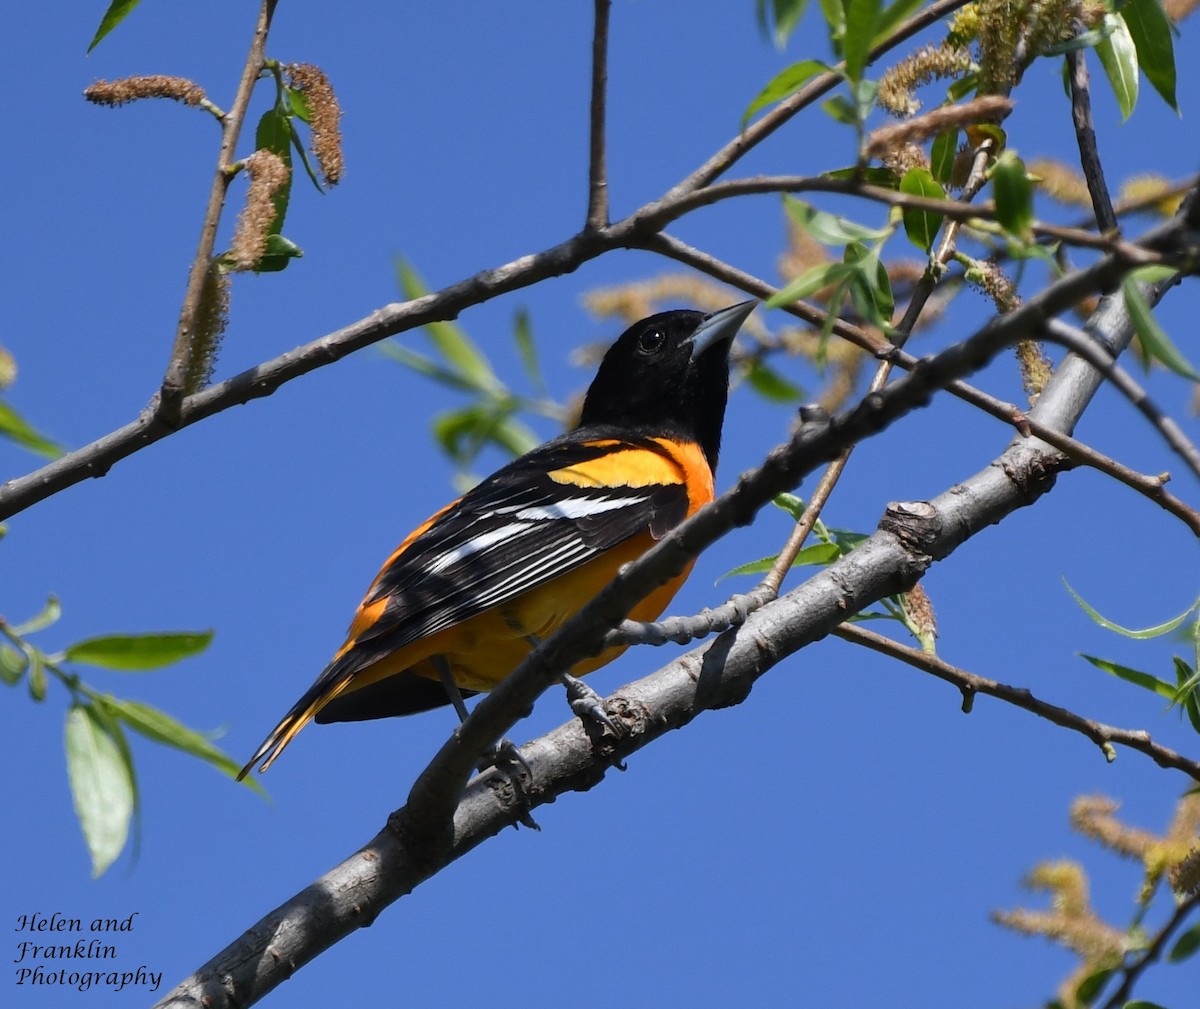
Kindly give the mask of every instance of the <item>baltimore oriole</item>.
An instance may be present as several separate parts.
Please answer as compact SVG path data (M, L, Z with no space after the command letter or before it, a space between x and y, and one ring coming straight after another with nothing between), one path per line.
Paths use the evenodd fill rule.
M514 460L416 528L389 557L358 608L341 649L243 767L239 779L261 760L264 772L309 719L321 723L364 720L419 712L453 702L463 715L460 695L489 690L515 669L540 638L550 635L612 579L619 569L714 497L713 483L728 392L728 352L735 333L757 304L749 300L709 315L691 310L656 314L633 325L609 348L587 393L578 427ZM659 617L686 578L691 566L676 578L647 595L629 614L636 621ZM570 672L582 675L610 662L625 649L619 645L576 665Z

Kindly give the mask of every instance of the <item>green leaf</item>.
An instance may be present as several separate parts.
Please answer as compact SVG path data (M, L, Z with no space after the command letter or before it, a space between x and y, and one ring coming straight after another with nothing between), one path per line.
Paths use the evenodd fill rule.
M1167 961L1176 963L1184 961L1194 955L1200 948L1200 923L1197 923L1181 935L1167 955Z
M1081 1005L1087 1006L1094 1002L1116 970L1109 968L1097 971L1084 978L1076 988L1076 998Z
M134 807L134 785L119 743L92 707L76 703L68 710L65 731L67 769L74 805L92 861L93 877L98 877L110 866L125 845Z
M457 373L444 368L432 359L403 345L393 339L381 344L381 349L384 354L401 364L444 385L461 391L478 392L476 386Z
M453 323L441 321L426 324L424 328L447 365L475 390L498 392L504 389L487 359L460 327ZM396 264L397 273L404 295L410 300L414 300L428 293L427 286L412 267L403 260L397 259Z
M107 711L137 733L157 743L169 746L201 759L229 777L235 778L240 770L240 764L210 741L209 737L189 727L157 708L141 702L104 696L103 703ZM265 796L265 791L257 781L247 778L243 782Z
M1122 285L1127 309L1144 351L1151 357L1176 373L1195 382L1200 382L1200 374L1181 353L1159 325L1150 306L1136 281L1126 277Z
M714 584L731 577L764 574L773 567L778 555L773 555L740 565L726 572L717 578Z
M806 270L798 277L764 302L766 308L773 308L792 303L845 279L853 272L853 268L838 262L829 262L815 265Z
M473 404L466 407L458 408L440 413L433 419L432 430L436 441L451 459L460 464L466 464L472 460L482 442L481 431L487 423L486 409L481 405Z
M1176 688L1150 674L1107 660L1081 653L1081 657L1098 668L1125 681L1157 694L1172 702L1176 701Z
M773 77L754 100L749 104L742 117L741 124L743 130L755 113L797 92L813 77L820 73L831 70L826 63L815 60L804 60L786 67Z
M50 595L44 607L37 615L22 623L12 627L12 632L18 637L23 637L42 630L54 624L60 619L62 612L61 604L55 595Z
M546 384L539 363L528 310L522 307L517 312L514 319L514 340L522 366L531 384L539 394L546 394Z
M785 208L792 219L804 232L822 244L831 245L844 245L853 241L881 239L890 236L891 228L870 228L843 217L824 212L801 200L785 194L784 198Z
M55 459L61 456L64 450L57 443L43 435L25 421L13 407L0 399L0 435L37 454L49 459Z
M14 648L7 644L0 644L0 681L7 685L12 686L18 683L28 667L29 660L25 652Z
M1156 284L1179 275L1180 271L1175 267L1157 264L1151 264L1134 269L1127 276L1146 284Z
M804 501L799 496L788 493L781 493L772 499L771 503L791 516L797 522L801 520L806 506Z
M65 651L65 658L69 661L111 669L127 671L144 671L163 667L203 652L212 640L213 631L201 632L187 632L107 635L84 640L69 646Z
M271 197L275 210L275 217L270 229L270 234L277 234L281 232L289 203L292 180L292 160L291 156L292 140L292 129L291 120L284 107L277 105L263 114L256 127L255 142L256 149L266 149L276 154L289 169L287 182Z
M293 242L279 233L269 235L263 256L254 267L256 273L278 272L286 268L293 259L302 258L304 254L302 249Z
M920 9L925 0L894 0L896 1L883 10L877 21L872 47L886 40L893 30L910 16Z
M92 696L94 703L89 708L100 720L105 730L114 741L129 778L132 799L133 855L135 859L137 854L141 820L141 805L138 784L131 751L128 740L120 724L105 707L102 699Z
M761 31L772 40L777 47L782 50L801 19L807 4L807 0L756 0L756 15Z
M87 52L90 53L138 4L141 0L112 0L102 19L94 36L88 47Z
M846 96L841 94L836 94L823 102L821 108L834 120L843 124L857 127L860 121L857 105Z
M761 360L752 360L746 372L746 379L753 389L770 402L794 403L803 397L803 390Z
M876 32L881 10L881 0L845 0L845 33L843 43L846 75L853 82L858 82L862 77Z
M840 57L842 56L842 43L846 28L845 0L820 0L820 7L829 29L829 38L835 53Z
M1120 14L1108 13L1105 18L1105 28L1111 28L1111 33L1097 44L1095 49L1108 78L1121 111L1122 122L1128 118L1136 106L1139 88L1138 65L1138 53L1124 17Z
M954 166L957 155L960 131L955 128L940 132L932 143L930 157L932 173L935 180L944 188L952 183Z
M841 556L842 552L839 546L835 543L816 543L802 548L797 555L793 566L810 565L827 565Z
M872 324L886 331L890 328L894 305L890 282L886 268L880 260L881 243L869 248L856 242L847 245L843 261L854 270L850 278L850 293L858 312Z
M514 457L522 455L530 451L542 441L533 430L511 414L499 418L487 433L487 438L498 445Z
M312 120L311 107L307 96L302 90L285 85L284 90L290 109L294 116L307 124L311 124Z
M1097 44L1111 35L1113 28L1106 24L1102 24L1098 27L1081 33L1067 40L1046 46L1040 53L1044 56L1062 55L1074 51L1086 48L1095 48ZM1064 81L1067 98L1071 96L1069 77ZM1064 71L1070 72L1064 62Z
M805 547L800 550L793 562L793 567L809 565L826 566L841 555L841 551L835 543L816 543ZM763 574L771 570L779 555L773 555L737 566L718 578L718 582L728 577Z
M1024 164L1012 150L1006 150L998 158L992 170L992 180L997 220L1009 233L1024 241L1029 241L1032 237L1031 227L1034 218L1032 196L1032 187L1027 175Z
M1187 716L1194 730L1200 733L1200 674L1179 656L1172 656L1177 678L1175 701Z
M1160 1004L1144 1000L1132 1000L1124 1003L1122 1009L1165 1009Z
M1135 47L1140 68L1152 85L1175 112L1179 113L1176 97L1176 69L1173 46L1172 26L1159 0L1127 0L1121 12Z
M953 103L959 101L978 88L978 76L976 72L970 72L950 84L947 90L947 103Z
M931 252L933 244L942 225L943 215L927 211L903 207L902 216L904 228L907 236L912 243L927 253ZM915 167L905 172L901 180L900 191L906 194L935 199L945 199L945 192L928 169ZM953 131L953 139L957 139L957 131Z
M1194 612L1200 607L1200 597L1178 616L1158 625L1139 630L1126 628L1105 618L1092 607L1076 592L1064 578L1064 585L1077 603L1094 622L1106 629L1136 640L1147 640L1162 636L1175 630Z
M26 646L26 654L29 661L28 688L31 697L36 703L44 701L47 690L47 677L42 653L36 649Z
M458 464L466 465L474 459L485 443L492 442L514 456L528 451L540 441L532 430L512 416L513 403L493 403L477 403L442 413L433 420L433 431L436 439L448 455Z
M289 119L289 131L292 147L299 156L307 175L317 191L323 194L326 192L311 163L307 152L293 121Z

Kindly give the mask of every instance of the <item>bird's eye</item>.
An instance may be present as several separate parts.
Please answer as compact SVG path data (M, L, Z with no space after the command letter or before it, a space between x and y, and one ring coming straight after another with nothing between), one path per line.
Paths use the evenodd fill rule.
M665 335L661 329L653 328L645 331L638 337L638 350L645 354L654 354L661 350L665 342Z

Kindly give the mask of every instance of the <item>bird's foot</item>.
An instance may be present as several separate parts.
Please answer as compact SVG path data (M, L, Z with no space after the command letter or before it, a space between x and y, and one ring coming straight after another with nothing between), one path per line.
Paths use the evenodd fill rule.
M505 738L498 743L492 752L479 763L478 768L482 773L493 768L510 782L519 807L517 814L517 822L530 829L540 832L540 827L531 815L529 797L525 785L526 780L532 783L533 775L531 768L518 749L511 741Z
M615 735L620 735L620 731L605 709L600 695L580 679L568 674L561 674L560 679L566 689L568 700L572 711L585 722L590 720L607 728Z

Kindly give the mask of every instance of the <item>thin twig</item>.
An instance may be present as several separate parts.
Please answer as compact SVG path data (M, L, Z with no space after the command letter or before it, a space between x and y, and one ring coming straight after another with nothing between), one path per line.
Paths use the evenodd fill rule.
M1081 357L1105 376L1155 427L1167 443L1200 479L1200 451L1187 437L1174 419L1156 405L1147 392L1123 369L1117 364L1108 350L1087 332L1057 319L1046 321L1044 334L1045 338L1061 343L1074 354Z
M814 176L759 176L722 181L681 197L669 205L669 220L664 221L664 208L656 205L652 209L655 223L668 223L695 209L740 196L782 193L821 192L858 197L889 206L923 211L943 216L959 222L993 222L996 218L994 201L983 201L977 204L910 194L855 180ZM1133 248L1115 233L1098 235L1089 230L1037 221L1031 225L1034 235L1072 245L1107 252L1119 249L1131 254ZM1142 250L1141 254L1149 264L1159 259Z
M1072 103L1072 114L1080 156L1081 165L1091 198L1097 227L1101 233L1116 233L1118 222L1108 190L1098 151L1090 100L1089 78L1084 49L1074 49L1067 53L1067 64Z
M203 289L212 258L218 226L231 178L230 168L235 159L236 147L255 83L264 66L266 41L277 0L263 0L256 22L251 45L233 103L222 121L222 137L196 255L192 262L170 359L159 394L156 412L159 420L172 428L179 424L189 357Z
M595 16L592 50L588 192L588 203L584 230L597 230L607 226L609 213L606 156L607 54L611 0L594 0Z
M1160 959L1166 949L1167 943L1193 912L1200 908L1200 893L1195 893L1183 900L1176 906L1172 915L1138 958L1129 966L1122 968L1123 977L1120 985L1106 1001L1101 1009L1119 1009L1128 1003L1135 984L1145 970Z
M1120 745L1148 756L1159 766L1179 770L1200 782L1200 764L1171 749L1153 742L1147 731L1118 728L1086 718L1069 710L1038 699L1026 688L1015 687L963 670L919 649L899 643L859 625L847 623L832 631L835 636L866 647L920 669L956 686L962 692L964 709L969 710L975 693L992 696L1085 736L1102 749L1108 759L1112 759L1111 746Z

